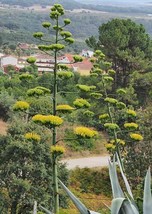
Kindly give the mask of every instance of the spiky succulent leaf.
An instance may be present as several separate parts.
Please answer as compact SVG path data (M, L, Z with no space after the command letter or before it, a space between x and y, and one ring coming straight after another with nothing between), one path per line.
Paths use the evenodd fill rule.
M152 211L152 201L151 186L151 177L150 168L149 168L146 175L144 186L144 191L143 206L143 214L150 214Z
M68 189L59 179L59 182L64 191L65 191L70 198L73 202L81 214L89 214L89 210L86 208L84 204L82 204L82 202Z
M111 213L112 214L118 214L121 208L124 201L125 200L127 199L124 198L116 198L112 200Z
M45 211L46 214L54 214L52 212L40 205L38 206L44 211Z
M133 195L129 184L127 179L123 171L122 166L119 159L118 154L117 157L118 163L120 170L121 174L123 178L127 191L130 197L133 199Z
M130 202L125 198L116 198L112 200L111 214L121 214L119 213L124 214L139 214L139 211L138 213L136 209L135 211L132 207Z
M90 214L101 214L93 211L89 211Z
M109 171L111 183L113 195L113 198L125 198L122 190L119 183L117 174L116 169L115 157L114 156L113 163L109 162Z

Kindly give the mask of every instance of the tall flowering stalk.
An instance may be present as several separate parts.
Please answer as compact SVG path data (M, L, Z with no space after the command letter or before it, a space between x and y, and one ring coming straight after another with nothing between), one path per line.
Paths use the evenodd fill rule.
M122 167L123 168L122 158L121 157L122 153L121 152L125 150L126 143L123 139L119 139L123 136L124 139L124 133L127 137L129 142L130 141L137 141L135 142L142 140L143 138L138 132L138 124L135 123L136 116L136 112L135 111L131 109L127 109L127 108L126 104L122 101L126 99L123 99L126 93L126 90L122 88L117 89L115 95L109 95L109 91L111 91L112 86L114 82L114 78L113 77L115 73L115 72L111 67L111 63L105 61L105 55L99 50L97 50L94 55L94 58L92 59L93 65L93 69L92 67L91 74L92 76L96 76L100 79L101 83L102 89L101 88L102 94L101 99L103 100L107 108L107 111L99 116L99 119L104 128L106 129L109 135L109 141L106 145L107 150L111 153L113 154L117 153L119 159ZM121 118L121 122L119 125L118 118L121 117L117 115L121 114L120 115L123 113L123 118Z
M57 138L57 131L56 126L60 125L62 122L62 118L57 117L57 112L61 111L64 112L70 111L74 109L73 107L63 105L57 106L57 82L58 78L70 78L74 75L73 74L72 72L68 71L68 67L65 65L61 65L58 61L58 56L60 52L60 51L64 50L66 46L72 44L74 41L70 32L65 30L65 27L71 23L72 22L68 19L63 19L62 17L64 14L64 8L59 4L54 4L52 8L51 7L50 18L52 21L53 25L49 22L43 22L42 25L46 30L47 28L50 34L51 31L52 35L52 38L54 38L54 42L53 43L46 38L42 32L37 32L33 34L34 37L41 40L42 42L46 42L47 44L48 45L43 45L43 44L38 46L39 50L40 50L51 56L53 55L54 57L54 66L53 73L54 79L53 83L52 102L53 102L52 115L45 116L41 115L37 115L33 117L33 121L38 122L40 122L45 125L47 124L50 129L51 127L52 133L52 145L51 149L53 174L53 213L58 214L59 210L59 201L58 182L57 178L58 176L57 163L57 159L58 155L62 153L63 151L61 148L56 145L58 141ZM73 63L75 62L82 61L82 58L78 56L74 56L73 59ZM34 62L32 59L32 63Z

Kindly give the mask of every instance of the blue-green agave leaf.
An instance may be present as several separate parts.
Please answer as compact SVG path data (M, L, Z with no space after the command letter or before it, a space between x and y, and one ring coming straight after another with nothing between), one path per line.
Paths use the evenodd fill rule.
M44 211L45 211L46 214L54 214L52 212L40 205L38 206Z
M150 168L149 168L146 175L144 186L144 190L143 205L143 214L148 214L152 213L152 201L151 186L151 177Z
M82 202L68 189L59 179L59 182L64 191L65 191L70 198L73 202L81 214L89 214L90 213L88 209L86 208L84 204L82 204Z
M113 163L112 164L109 160L109 170L111 185L112 186L113 198L125 198L125 197L119 183L117 174L116 170L115 157L114 155Z
M139 212L135 212L138 210L134 210L134 207L133 209L129 201L125 198L116 198L112 200L111 213L112 214L121 214L119 213L124 214L139 214Z
M123 171L122 166L119 159L118 154L117 153L117 157L118 163L121 173L122 176L126 187L128 193L131 198L134 199L133 196L130 186L126 177Z
M137 206L133 200L130 201L129 198L128 200L130 203L130 205L132 209L134 214L139 214L139 211Z
M92 214L101 214L93 211L92 211L89 210L89 213Z
M134 200L129 198L130 197L126 196L128 201L129 202L131 207L133 211L133 213L138 214L139 214L139 211L137 206Z
M130 202L130 201L126 199L123 204L122 207L123 212L126 214L139 214L138 210L136 209L135 208L133 204L131 203Z
M112 200L111 213L112 214L118 214L121 208L123 203L126 199L124 198L116 198Z

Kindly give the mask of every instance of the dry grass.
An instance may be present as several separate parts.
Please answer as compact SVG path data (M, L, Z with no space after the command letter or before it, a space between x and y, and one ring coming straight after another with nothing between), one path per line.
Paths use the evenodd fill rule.
M1 120L0 121L0 134L2 135L6 135L7 131L8 124L5 122Z
M86 76L90 75L90 70L79 70L77 71L81 74L79 75L88 75Z

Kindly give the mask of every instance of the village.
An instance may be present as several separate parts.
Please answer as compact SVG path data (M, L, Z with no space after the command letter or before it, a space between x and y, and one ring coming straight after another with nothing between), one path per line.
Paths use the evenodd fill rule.
M82 62L74 63L73 64L73 59L72 54L68 53L65 53L58 57L58 63L65 64L67 64L70 69L74 72L77 72L81 74L82 75L88 75L92 67L92 64L89 59L90 58L93 56L93 51L87 50L82 50L81 54L79 55L84 57ZM14 66L12 67L16 72L20 72L20 70L28 66L29 66L27 59L30 56L25 55L19 55L4 53L0 53L0 71L5 74L9 73L8 72L8 66ZM37 50L34 54L31 55L31 56L36 58L36 63L35 63L38 69L38 73L41 74L45 72L53 72L54 64L54 62L53 57L50 56L42 52L38 51L38 49L35 44L34 48ZM24 43L22 43L19 45L20 51L21 49L24 54L24 50L29 50L32 46L28 44Z

